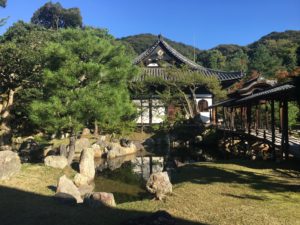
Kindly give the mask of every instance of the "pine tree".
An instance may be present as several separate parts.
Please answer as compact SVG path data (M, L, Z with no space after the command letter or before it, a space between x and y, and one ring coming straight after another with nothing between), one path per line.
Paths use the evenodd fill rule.
M43 97L33 102L30 106L30 118L34 123L39 125L46 131L51 133L60 132L70 132L70 151L68 159L70 164L73 160L76 136L81 128L95 121L102 126L112 128L121 123L132 120L135 112L133 105L130 100L126 84L129 79L135 74L135 70L132 66L131 62L126 56L123 46L113 45L110 40L97 37L92 30L76 30L69 29L65 30L61 30L61 39L56 42L49 43L44 54L45 67L43 81Z
M270 51L263 45L259 45L257 49L255 51L252 57L252 59L250 63L250 69L258 71L261 74L267 77L275 76L276 71L281 68L281 60L275 56L273 55L271 55Z

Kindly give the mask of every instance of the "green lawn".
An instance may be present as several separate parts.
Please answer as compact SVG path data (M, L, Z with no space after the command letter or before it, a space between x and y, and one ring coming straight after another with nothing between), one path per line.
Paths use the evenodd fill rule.
M54 193L53 189L56 185L57 178L64 173L71 177L74 173L70 168L62 171L45 167L41 165L23 165L21 173L10 180L0 182L0 225L10 224L15 225L19 224L30 225L41 224L45 225L50 224L68 225L75 224L83 225L88 224L106 225L117 224L126 219L147 214L159 210L165 210L177 218L179 224L231 224L253 224L257 225L264 224L285 224L292 225L300 224L300 170L295 162L284 165L266 162L244 161L224 161L213 163L197 163L182 167L175 173L172 179L174 186L174 194L170 196L163 202L148 200L119 204L115 209L105 208L91 208L81 205L76 206L64 205L56 201L52 197Z

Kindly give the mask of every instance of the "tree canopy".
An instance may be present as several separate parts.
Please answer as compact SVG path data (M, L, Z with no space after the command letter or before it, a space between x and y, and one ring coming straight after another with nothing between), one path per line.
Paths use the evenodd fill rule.
M7 1L8 0L0 0L0 7L6 7Z
M0 0L0 7L5 8L6 6L7 0ZM7 19L8 18L0 18L0 26L3 26L5 23Z
M66 9L62 7L60 3L56 3L48 2L34 13L31 19L31 22L35 24L43 26L48 29L70 28L82 27L82 19L81 14L79 8L74 8Z
M59 42L49 42L44 52L44 56L45 67L43 71L42 87L43 95L42 99L34 101L31 105L31 113L30 117L34 123L42 125L44 129L50 132L55 132L64 130L76 133L81 128L96 120L102 126L106 127L113 126L126 120L130 121L135 112L132 104L129 98L129 94L126 88L127 81L136 73L130 61L125 55L124 47L112 44L109 40L99 38L93 34L93 31L85 30L62 30Z
M42 64L41 57L43 48L47 40L51 40L56 34L46 30L42 30L28 29L31 31L25 30L21 23L17 23L15 27L14 26L7 32L8 36L4 35L1 40L0 51L0 93L2 101L0 103L1 132L0 142L4 143L9 141L12 126L15 127L21 128L23 124L28 124L26 119L24 119L25 107L31 99L26 98L24 93L39 85L39 81L41 73ZM38 96L38 89L35 89L33 96ZM12 35L16 33L10 31L18 31L16 35Z

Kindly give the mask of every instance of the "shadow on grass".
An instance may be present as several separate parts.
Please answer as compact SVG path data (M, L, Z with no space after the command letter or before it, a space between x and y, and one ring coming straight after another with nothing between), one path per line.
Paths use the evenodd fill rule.
M224 193L221 195L240 199L245 199L258 200L263 201L261 200L266 200L266 198L253 195L246 194L242 195L237 195L226 193Z
M172 176L172 183L191 182L197 184L229 183L232 184L244 184L249 186L254 189L259 190L266 190L272 192L300 192L300 184L298 179L294 178L290 178L284 175L280 174L279 175L265 174L257 172L239 170L235 168L231 171L230 166L218 167L218 161L216 164L215 161L213 166L209 166L208 164L192 164L184 166L178 169L176 173ZM219 164L237 164L241 166L244 166L254 168L261 168L261 165L255 166L254 162L251 166L251 162L245 162L244 165L242 160L238 163L230 161L226 161L222 162L219 162ZM296 182L287 182L287 180L292 181ZM270 168L265 166L264 168Z
M0 186L0 208L1 212L0 217L0 225L35 225L39 224L48 225L53 225L57 224L62 225L106 225L117 225L124 221L126 221L133 218L150 215L150 213L134 211L132 210L124 210L116 208L110 208L106 207L98 208L91 208L82 204L78 205L68 205L60 203L52 197L44 196L15 189ZM202 225L199 223L189 221L178 218L174 218L176 225Z
M291 159L289 160L283 161L279 163L277 163L273 161L268 161L260 160L256 161L246 160L236 160L220 161L220 163L225 164L234 164L253 169L272 169L288 176L289 177L295 177L290 175L292 174L285 173L279 170L287 170L292 171L300 176L300 160L295 159Z

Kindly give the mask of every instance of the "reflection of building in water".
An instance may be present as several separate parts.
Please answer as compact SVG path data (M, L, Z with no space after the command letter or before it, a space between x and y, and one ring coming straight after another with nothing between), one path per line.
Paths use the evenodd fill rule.
M137 157L131 161L133 166L133 172L140 175L143 179L147 180L150 176L151 173L159 172L163 171L164 165L164 157L157 157L147 156L145 157Z
M126 162L128 162L134 160L136 156L135 154L129 154L131 155L127 155L120 157L119 157L112 159L107 159L99 158L95 159L95 166L97 171L100 172L106 169L108 169L112 171L119 168Z

